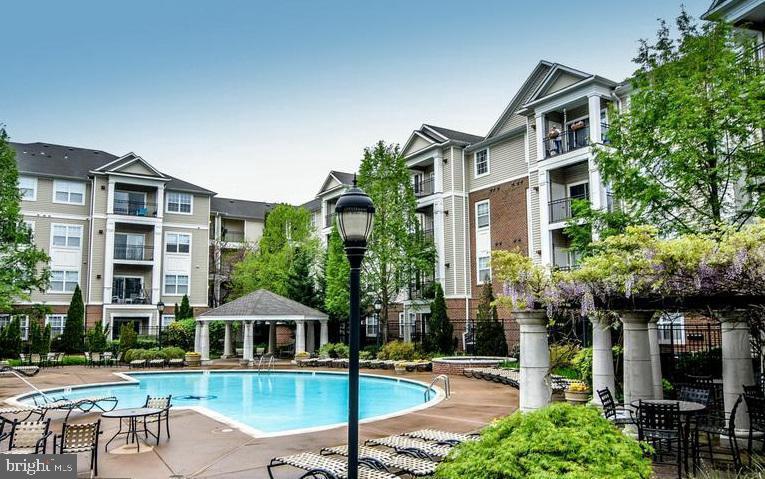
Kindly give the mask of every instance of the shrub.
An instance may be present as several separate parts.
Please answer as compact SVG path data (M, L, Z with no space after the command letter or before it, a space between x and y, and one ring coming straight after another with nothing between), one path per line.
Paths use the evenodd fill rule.
M583 348L576 354L572 360L572 365L578 373L578 378L591 386L592 384L592 371L593 351L591 347L589 348Z
M10 322L4 328L0 329L0 357L7 358L17 358L21 352L21 330L19 318L15 317L10 320Z
M169 359L183 359L186 353L180 348L174 347L147 349L135 348L127 351L124 356L124 361L128 362L139 359L145 360L162 359L168 360Z
M365 350L363 350L359 352L359 358L362 360L367 360L374 359L375 357L372 352Z
M564 342L551 345L550 350L550 365L551 369L564 368L569 368L573 367L573 361L580 349L580 348L577 344Z
M156 337L142 336L138 336L135 343L134 348L141 349L153 349L159 347L158 341Z
M89 329L86 336L86 346L89 351L94 352L103 352L107 350L108 343L107 339L108 327L99 322Z
M137 337L136 333L133 327L132 323L124 323L120 329L120 350L124 353L130 349L134 348L136 343Z
M519 367L519 363L518 361L504 360L498 364L498 367L502 369L518 369Z
M597 409L590 407L578 407L560 403L529 413L517 413L496 422L484 430L480 440L461 444L439 466L435 475L436 479L546 479L551 478L574 479L648 479L652 475L650 459L644 456L642 448L637 441L624 435L600 415Z
M508 348L503 323L499 321L491 282L486 282L481 291L480 303L478 307L476 318L476 330L475 334L476 354L480 356L491 356L506 357L508 354Z
M321 357L334 359L339 358L349 358L349 348L346 344L342 343L327 343L321 347L319 353Z
M415 346L412 342L394 341L388 343L383 346L378 354L378 359L387 360L402 361L400 360L409 361L414 360L416 356Z
M177 320L170 324L164 331L163 344L181 348L187 351L192 351L194 348L195 326L195 320L191 319L184 319L180 320Z
M435 297L430 306L431 311L431 315L428 321L429 331L425 339L425 351L432 353L441 353L447 356L452 355L455 349L453 333L453 327L449 319L443 291L440 284L436 282L435 287Z
M61 340L61 345L66 353L80 353L84 351L84 339L85 325L84 321L85 309L80 286L77 285L74 292L68 309Z

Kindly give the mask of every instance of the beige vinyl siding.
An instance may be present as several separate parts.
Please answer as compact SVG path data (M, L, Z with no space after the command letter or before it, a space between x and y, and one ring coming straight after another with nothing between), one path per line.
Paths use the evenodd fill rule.
M412 143L409 146L403 153L404 156L411 154L429 146L430 146L434 143L428 141L423 138L416 136Z
M569 74L570 73L561 72L558 77L553 80L548 86L542 96L550 94L563 89L578 82L582 80L582 78Z
M463 182L464 172L464 164L462 156L462 148L455 147L450 149L450 154L453 156L448 163L444 165L444 168L449 168L451 173L452 167L454 172L454 178L453 176L454 183L451 189L456 192L463 192L471 184L467 180Z
M532 117L528 119L526 134L528 139L528 165L529 171L533 170L537 168L537 143L536 130L531 126L535 124L535 119L536 118Z
M164 238L170 232L186 233L191 235L191 253L189 265L189 300L192 305L198 305L207 304L208 300L207 291L208 283L209 261L209 246L208 230L204 229L174 228L166 224L163 233ZM170 296L164 295L164 277L160 278L160 292L163 302L167 304L172 304L181 300L182 296ZM166 260L167 254L163 246L162 260L163 264ZM164 275L164 265L160 274Z
M518 135L499 143L489 146L489 174L481 177L475 178L475 167L474 162L475 154L470 155L469 169L470 189L483 188L489 185L505 181L525 175L528 167L525 158L525 139L523 135Z
M94 207L94 214L106 214L107 210L108 196L108 178L105 176L98 176L95 178Z
M264 226L264 221L248 220L245 223L245 240L248 242L255 243L259 242L263 232Z
M91 296L89 300L92 303L103 303L103 297L104 279L105 269L106 223L106 219L102 218L93 218L93 240L92 245L93 257L91 261Z
M443 191L445 192L453 190L452 166L451 151L452 149L447 147L442 149L442 153L443 179Z
M444 210L450 211L449 216L444 215L444 263L449 264L445 269L445 276L442 280L445 295L448 296L454 295L455 286L453 268L455 267L454 262L454 251L453 232L451 216L453 213L453 196L444 198L443 203Z
M165 204L161 206L164 210L164 224L186 224L203 225L206 229L209 225L210 207L210 195L193 194L192 205L192 214L187 214L168 212L166 208L168 193L175 190L166 190L164 195L165 199Z
M541 262L541 256L537 253L541 248L541 232L539 194L538 188L539 186L539 176L537 170L529 172L530 206L530 213L532 237L529 239L531 243L531 256L534 261L538 263Z
M24 201L22 204L24 211L31 211L56 214L79 215L88 215L89 213L91 186L90 180L86 178L81 181L85 186L84 205L76 205L57 203L53 203L54 187L54 179L38 177L37 184L37 192L36 201Z
M145 176L156 177L157 173L148 168L138 161L134 161L133 163L128 164L128 165L118 169L119 172Z
M453 204L450 210L450 218L453 213L455 222L453 231L454 237L453 243L454 247L452 258L448 261L451 263L451 276L456 280L452 294L461 295L465 295L465 258L467 251L466 249L464 229L465 214L464 207L464 198L455 196L452 198Z

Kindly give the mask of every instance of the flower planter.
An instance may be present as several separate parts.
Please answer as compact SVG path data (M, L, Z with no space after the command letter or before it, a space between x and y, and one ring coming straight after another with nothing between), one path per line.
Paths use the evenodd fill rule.
M187 352L185 355L185 360L186 364L190 367L201 367L201 354L196 352Z
M568 403L574 405L584 405L588 403L590 398L590 390L586 391L565 391L565 398Z

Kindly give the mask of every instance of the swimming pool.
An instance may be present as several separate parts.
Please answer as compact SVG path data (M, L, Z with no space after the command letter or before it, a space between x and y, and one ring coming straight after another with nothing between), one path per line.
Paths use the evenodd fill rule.
M118 408L142 406L147 395L164 396L171 394L174 408L192 408L257 436L280 435L337 426L346 422L348 377L345 373L288 372L196 371L198 372L126 373L117 374L130 382L92 385L64 390L53 390L46 392L52 396L64 395L71 399L90 396L114 395L119 399ZM426 403L424 394L428 387L422 383L401 379L367 375L360 377L360 420L378 419L429 406L440 400L440 394L430 394L431 400ZM32 402L32 394L18 398L23 402Z

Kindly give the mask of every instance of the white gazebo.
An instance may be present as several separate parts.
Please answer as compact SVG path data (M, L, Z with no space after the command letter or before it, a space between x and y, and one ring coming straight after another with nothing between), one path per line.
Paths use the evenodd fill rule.
M253 327L256 322L269 323L269 332L268 353L276 353L276 322L294 322L296 326L295 335L295 353L314 352L316 345L316 323L320 323L319 348L328 342L328 315L312 308L264 289L260 289L216 308L207 311L196 318L195 351L200 352L202 361L209 360L209 322L214 321L223 321L225 325L224 349L222 357L234 357L232 345L232 322L241 322L243 327L243 360L253 361Z

